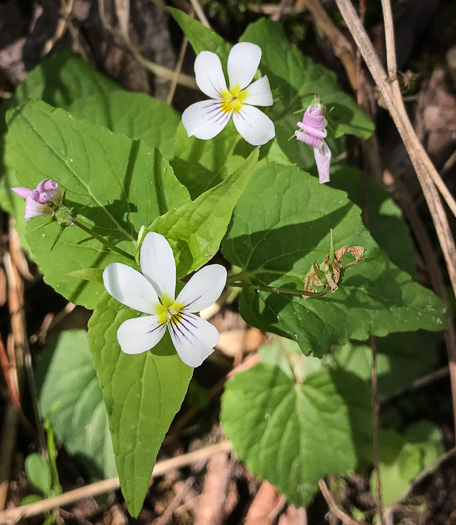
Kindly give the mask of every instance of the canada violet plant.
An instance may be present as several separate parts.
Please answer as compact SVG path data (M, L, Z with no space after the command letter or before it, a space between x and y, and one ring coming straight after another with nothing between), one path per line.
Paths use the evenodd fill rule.
M389 207L370 208L370 233L363 223L359 206L363 178L356 169L330 160L330 150L341 159L347 133L366 140L374 127L361 108L339 88L334 74L306 58L287 39L280 25L265 18L250 25L232 48L217 35L177 9L169 9L196 51L195 80L207 99L189 106L181 117L168 104L145 95L126 92L74 55L62 54L44 61L4 105L8 127L6 146L10 185L25 202L25 225L21 198L12 210L21 236L48 284L72 302L94 311L89 323L88 342L104 400L120 484L131 515L139 515L160 445L183 401L196 366L206 367L220 336L214 325L196 314L218 300L223 306L225 284L236 290L239 313L247 323L271 335L272 343L260 351L259 363L228 380L222 400L223 430L241 460L260 478L269 480L296 506L309 505L324 475L343 475L370 464L371 457L371 406L367 376L349 364L347 347L365 362L366 341L372 334L386 341L395 331L405 338L419 330L442 331L447 320L443 304L433 293L414 282L413 245L399 212L381 188L369 185L370 207L387 201ZM101 431L89 442L99 444L91 453L89 445L79 452L90 455L107 477L111 473L103 467L110 444L102 441L108 433ZM296 107L307 108L293 142L287 139L296 128ZM309 93L317 93L330 112L323 114L320 102L309 104ZM384 226L394 221L395 243L391 243ZM58 409L49 416L58 430L60 413ZM70 429L72 435L85 430L86 425ZM71 439L66 427L61 440ZM93 400L86 401L92 415Z

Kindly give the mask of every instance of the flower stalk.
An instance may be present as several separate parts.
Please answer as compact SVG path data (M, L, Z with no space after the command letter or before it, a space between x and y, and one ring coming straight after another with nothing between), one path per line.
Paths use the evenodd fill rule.
M279 287L273 287L265 285L257 285L252 283L240 282L233 282L228 284L233 287L246 287L254 289L258 291L265 291L277 294L286 294L291 295L304 296L307 298L317 298L325 296L330 290L329 286L322 291L316 292Z

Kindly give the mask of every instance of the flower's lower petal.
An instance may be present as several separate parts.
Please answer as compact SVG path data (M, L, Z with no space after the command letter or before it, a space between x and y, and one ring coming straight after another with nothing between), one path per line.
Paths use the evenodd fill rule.
M144 313L155 314L154 305L159 303L157 294L151 283L139 272L128 266L121 263L111 263L105 269L103 273L103 280L105 288L111 296L121 303L131 308Z
M252 106L244 104L240 112L235 112L233 116L233 121L237 130L244 139L249 143L256 146L265 144L275 136L275 128L273 122L260 110Z
M175 301L184 305L184 310L191 312L198 312L213 304L219 297L225 286L227 278L227 271L223 266L216 264L206 266L194 274L181 291Z
M169 325L170 335L177 352L184 363L192 367L198 367L213 351L214 347L218 342L220 337L216 328L210 323L190 313L182 312L179 321L173 320Z
M301 127L301 129L309 134L318 138L326 138L327 134L327 130L326 129L322 129L316 128L308 124L302 122L298 122L297 124L300 129Z
M239 86L240 89L243 89L249 85L253 78L258 68L261 58L261 48L255 44L245 42L234 45L229 55L227 65L230 89Z
M295 131L295 135L297 139L315 148L320 148L323 144L323 140L317 137L312 136L305 132L301 131Z
M13 191L21 197L25 199L28 197L33 190L26 187L14 187L10 189Z
M208 51L203 51L198 54L194 65L195 79L199 89L209 97L213 99L219 99L222 92L227 90L226 82L224 76L220 59L215 53Z
M222 131L228 122L232 112L223 112L221 106L221 102L214 100L209 100L193 104L186 109L182 116L182 121L189 137L194 136L199 139L206 140L212 139Z
M151 349L161 340L165 333L167 327L163 324L160 324L156 316L147 316L130 319L121 324L117 332L117 338L122 351L127 354L137 354L142 353Z
M25 220L29 221L33 218L38 216L49 217L53 216L54 212L47 204L41 204L35 200L29 195L25 200L25 211L24 216Z
M319 148L314 148L314 154L318 172L319 178L319 183L324 183L329 182L330 178L330 170L331 152L325 141L323 141L323 145Z
M253 106L271 106L273 103L273 99L269 83L268 77L264 76L254 82L246 88L247 96L243 101L243 102Z
M172 249L169 243L163 235L153 232L149 232L145 237L141 247L140 256L141 269L143 274L153 286L160 297L165 294L174 299L175 295L176 277L176 268L175 261Z

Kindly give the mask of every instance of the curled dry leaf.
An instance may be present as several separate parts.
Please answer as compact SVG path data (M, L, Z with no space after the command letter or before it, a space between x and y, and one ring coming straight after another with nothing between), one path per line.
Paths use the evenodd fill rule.
M364 253L364 247L360 246L356 246L350 247L344 246L334 251L334 261L330 264L330 255L327 255L323 263L315 263L305 278L305 290L310 295L302 295L305 300L316 294L320 297L329 292L333 293L337 290L341 276L346 268L358 264ZM340 259L348 252L356 259L343 266ZM316 287L323 287L323 291L315 290Z

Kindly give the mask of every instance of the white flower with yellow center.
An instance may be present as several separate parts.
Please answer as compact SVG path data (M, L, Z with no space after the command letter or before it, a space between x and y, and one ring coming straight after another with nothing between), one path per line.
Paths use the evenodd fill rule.
M189 137L194 136L200 139L207 140L213 138L223 130L232 115L235 127L242 137L249 143L256 146L265 144L275 136L275 130L273 122L261 111L253 106L270 106L274 104L267 75L251 83L260 63L261 55L260 47L251 43L239 43L234 46L229 54L227 66L229 82L229 90L227 87L220 59L215 53L204 51L197 56L194 67L197 86L212 99L196 103L187 108L183 113L182 120Z
M193 314L213 304L219 297L226 283L227 273L223 266L215 264L206 266L194 274L175 299L176 277L176 267L172 249L165 237L157 233L152 232L147 234L141 247L140 256L141 273L122 263L110 263L103 272L104 286L111 296L126 306L150 315L130 319L121 324L117 333L118 343L125 354L139 354L151 349L164 337L167 327L177 352L184 363L192 367L197 367L211 354L219 340L219 333L213 325Z

